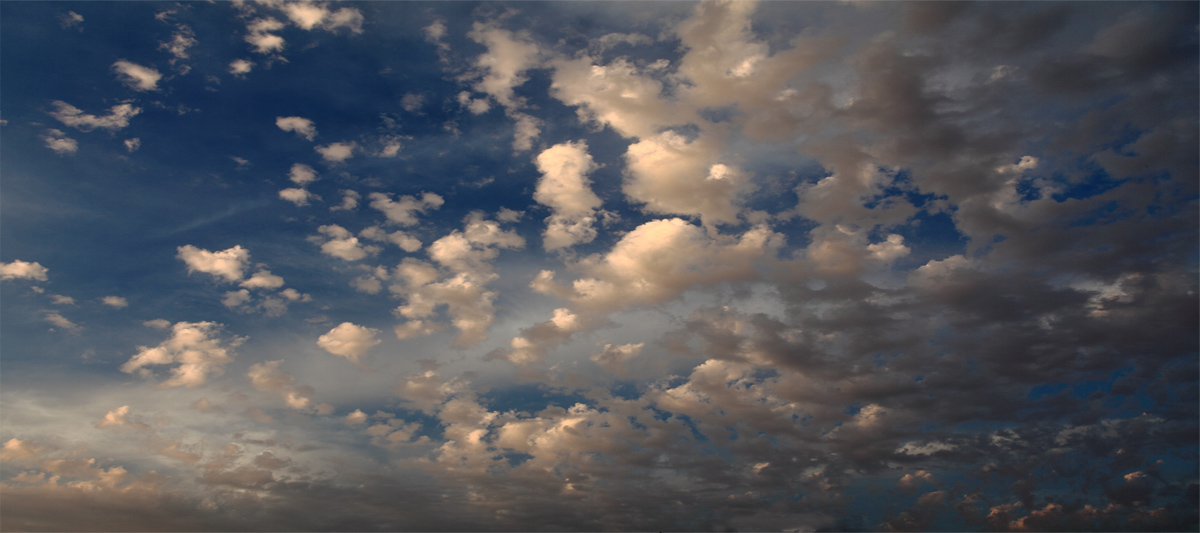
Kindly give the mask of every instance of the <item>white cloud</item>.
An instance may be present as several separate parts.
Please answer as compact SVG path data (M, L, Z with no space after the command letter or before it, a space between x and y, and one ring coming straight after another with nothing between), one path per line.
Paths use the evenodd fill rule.
M247 27L248 33L245 38L246 42L254 46L254 51L261 54L268 54L282 51L285 45L284 38L269 32L277 31L283 28L284 24L273 18L261 18L250 22Z
M518 34L476 21L468 36L476 42L487 46L487 52L476 58L475 65L480 71L482 77L474 85L475 90L489 95L506 108L519 107L519 103L514 100L513 92L514 88L523 84L527 79L524 75L524 71L538 64L538 48L527 36Z
M706 226L721 223L735 224L739 213L738 196L749 188L749 183L741 170L733 166L719 163L717 157L721 148L720 143L713 138L704 135L690 142L678 133L667 131L646 139L629 146L626 156L628 174L622 190L630 199L645 204L645 210L654 213L700 216Z
M361 198L361 195L355 191L351 190L342 190L343 195L342 202L339 204L330 208L331 211L337 211L341 210L350 211L355 210L358 206L358 202Z
M333 31L339 28L346 28L355 33L361 33L364 20L362 13L358 9L347 7L332 12L326 5L307 2L286 2L282 8L289 19L296 25L305 30L310 30L319 27L328 31Z
M160 49L166 50L172 54L176 60L185 59L189 58L188 49L199 43L194 37L194 32L188 27L184 25L180 25L177 32L173 34L171 41L160 42Z
M370 255L374 255L380 252L381 248L371 245L362 245L357 237L344 228L338 225L324 225L317 228L320 233L327 236L328 240L322 243L322 238L318 236L309 237L311 241L320 244L322 253L348 261L355 261L360 260Z
M159 386L164 388L183 386L192 388L205 384L210 376L223 374L225 365L233 359L232 349L240 345L245 339L236 337L223 342L218 336L223 326L212 322L178 322L172 328L170 337L155 347L139 347L138 352L120 368L125 373L137 373L144 377L152 376L151 366L179 364L170 370L172 377Z
M366 355L371 348L379 344L381 340L377 339L378 330L361 326L348 322L344 322L318 338L317 345L330 353L339 356L344 357L358 366L362 357Z
M636 358L644 347L644 343L638 343L615 346L611 344L606 344L601 351L591 356L591 360L607 370L615 373L621 376L627 375L627 364L631 359Z
M240 286L251 289L274 289L284 286L284 280L282 277L272 274L267 270L258 270L255 274L245 281L240 284Z
M103 304L112 307L120 309L128 306L128 302L126 298L117 296L106 296L101 299Z
M401 100L401 106L405 111L412 112L418 112L425 105L426 98L423 94L406 93Z
M415 225L418 221L414 213L424 213L431 209L436 209L444 203L443 197L434 193L423 192L420 200L408 195L403 196L397 201L393 201L388 193L373 192L368 195L371 200L370 206L384 213L390 222L407 226Z
M724 281L756 279L759 275L755 265L763 260L770 261L783 243L783 237L764 226L755 227L738 237L709 235L701 228L679 219L649 221L628 233L606 254L589 256L574 267L589 276L576 280L569 289L553 283L553 272L545 271L535 279L533 287L536 291L568 298L586 308L598 311L608 311L626 308L633 305L662 303L678 296L690 288Z
M361 231L359 235L365 238L376 241L385 242L391 242L407 252L415 252L421 249L422 243L417 239L401 231L396 231L389 233L378 226L371 226Z
M80 109L62 101L52 102L56 109L49 114L64 124L86 132L98 128L113 131L129 126L129 119L139 114L142 110L128 103L114 105L106 116L98 116L85 113Z
M160 318L146 321L143 322L143 325L156 329L166 329L172 325L169 321Z
M294 132L298 135L305 138L312 142L317 134L314 122L310 120L299 116L283 117L276 117L276 124L281 130ZM292 167L294 172L295 166Z
M256 390L280 393L288 407L300 411L307 411L311 409L311 401L309 397L314 393L311 387L305 386L296 387L294 376L278 368L283 360L276 360L252 365L247 374L251 381L252 385Z
M293 203L298 206L308 206L310 200L320 200L320 196L316 195L305 189L301 188L287 188L280 190L278 194L280 198Z
M75 301L73 297L62 295L51 295L52 302L57 305L75 305Z
M113 70L120 76L120 80L131 88L137 91L153 91L158 89L157 83L163 77L158 71L152 68L142 66L123 59L115 62L112 66Z
M304 294L292 288L281 290L279 294L290 301L311 301L311 296L307 294Z
M250 292L246 289L238 289L240 290L226 292L222 300L222 304L227 307L232 309L242 305L250 301L251 297Z
M246 59L236 59L229 64L228 71L235 76L242 77L250 72L255 65L255 63Z
M20 260L15 260L8 263L0 263L0 280L24 279L28 279L40 281L48 281L47 275L48 269L36 262L28 262Z
M359 425L365 423L368 417L364 412L357 408L356 410L346 415L343 420L346 425Z
M485 113L490 110L491 106L486 98L475 99L471 98L471 93L467 91L462 91L457 96L458 103L469 110L473 114L477 115Z
M80 330L79 326L74 323L57 312L53 311L45 313L44 320L55 326L73 332Z
M577 143L562 143L543 151L536 159L536 165L542 175L538 182L534 195L534 200L552 209L552 215L546 219L548 224L544 234L544 248L548 251L589 242L595 238L596 233L592 225L596 208L601 205L601 201L592 191L586 175L596 168L587 148L586 142L581 141Z
M124 144L128 152L132 153L136 151L140 148L141 144L140 138L132 138L124 140Z
M289 172L289 179L293 182L301 186L307 185L307 184L317 180L317 175L315 170L311 167L307 165L298 163L292 165Z
M576 107L581 120L609 126L620 135L629 138L645 138L653 136L666 126L701 122L694 113L670 104L662 98L662 83L643 73L632 63L619 59L607 65L596 65L591 57L582 56L572 60L555 59L552 79L551 94L567 105Z
M83 16L73 11L68 11L68 13L60 16L60 22L63 28L76 27L85 21Z
M46 133L42 138L46 146L60 155L77 153L78 145L76 140L66 137L63 131L55 129L48 129Z
M204 272L223 279L228 282L237 282L243 279L243 270L247 267L249 259L249 251L239 245L222 251L212 252L189 245L178 247L177 257L187 265L189 275L193 272Z
M340 163L354 156L354 152L359 148L356 142L338 142L322 146L318 146L314 148L322 157L325 160L334 163Z

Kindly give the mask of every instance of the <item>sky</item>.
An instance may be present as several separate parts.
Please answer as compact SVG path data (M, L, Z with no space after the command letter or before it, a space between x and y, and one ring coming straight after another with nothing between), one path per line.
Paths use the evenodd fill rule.
M0 2L0 528L7 530L270 530L437 531L522 530L861 531L1196 530L1200 521L1200 414L1198 5L1194 2L704 2L270 2Z

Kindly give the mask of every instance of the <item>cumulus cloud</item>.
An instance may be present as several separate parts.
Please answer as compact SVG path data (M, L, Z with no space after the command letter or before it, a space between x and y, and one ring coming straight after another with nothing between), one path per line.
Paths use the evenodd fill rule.
M140 91L153 91L158 90L157 84L162 77L161 73L154 69L136 64L123 59L117 61L112 65L112 69L118 74L120 80L133 90Z
M310 200L320 200L320 196L302 188L286 188L279 191L278 194L281 199L291 202L298 206L305 206L309 205Z
M285 40L273 32L283 29L284 23L270 17L256 19L247 24L247 34L244 40L254 47L254 51L260 54L268 54L280 52L285 48Z
M368 354L370 349L383 341L377 338L378 330L361 326L348 322L344 322L318 338L317 343L321 348L332 354L348 359L351 363L361 366L360 359Z
M272 274L267 270L258 270L255 274L245 281L240 284L240 286L252 289L275 289L284 286L284 280L282 277Z
M338 142L322 146L318 146L314 148L322 157L326 161L333 163L340 163L352 157L359 147L355 142Z
M343 197L341 203L330 208L331 211L352 211L358 208L358 201L361 199L361 195L355 191L351 190L342 190Z
M420 199L407 195L401 196L399 200L392 200L390 194L374 192L367 195L371 200L371 207L384 213L389 222L406 226L416 225L419 221L414 214L419 213L423 214L430 210L439 208L444 202L443 198L438 194L426 192L422 194Z
M255 65L255 63L246 59L236 59L228 64L228 72L234 76L243 77L251 71Z
M106 296L101 299L103 304L118 309L123 308L128 306L128 302L126 298L118 296Z
M372 245L363 245L351 232L340 226L332 224L318 227L318 231L327 238L316 236L309 237L312 242L320 244L321 250L323 254L349 261L358 261L370 255L374 255L380 252L382 248Z
M115 105L110 110L108 115L100 116L85 113L80 109L62 101L54 101L55 110L48 113L65 125L87 132L98 128L113 131L121 129L129 125L129 119L141 113L142 109L127 103Z
M128 152L132 153L136 151L141 147L141 143L140 138L132 138L124 140L124 144Z
M55 129L48 129L46 133L42 138L46 147L61 155L73 155L78 149L78 144L76 140L66 137L63 131Z
M246 339L235 337L224 340L219 337L223 326L213 322L178 322L172 326L171 335L156 347L139 347L137 353L120 368L124 372L149 377L154 374L150 367L161 365L178 365L171 368L171 377L159 385L163 388L181 386L193 388L206 384L210 377L223 374L225 365L232 361L235 354L231 351Z
M70 332L78 332L80 328L79 326L56 311L48 311L43 317L44 320L54 326Z
M591 241L597 236L593 226L595 211L602 203L592 191L586 175L597 167L588 153L586 142L558 144L542 152L536 159L536 165L542 174L534 194L534 200L551 208L553 214L546 219L547 227L544 233L544 248L549 251Z
M283 4L282 9L292 23L305 30L311 30L319 28L329 31L334 31L340 28L344 28L354 33L361 33L364 17L358 9L350 7L345 7L333 12L325 4L305 2L290 2Z
M736 166L720 163L717 157L722 147L716 139L704 136L691 141L673 131L666 131L658 135L645 139L630 146L626 154L627 178L623 186L624 193L632 200L645 204L645 211L653 213L699 216L707 226L718 223L732 224L737 223L739 211L738 197L749 189L748 177Z
M243 271L247 268L249 260L249 251L239 245L217 252L213 252L190 245L177 247L177 258L185 262L187 266L189 275L194 272L203 272L232 283L241 281L243 277Z
M288 407L300 411L308 411L313 409L310 398L314 392L312 388L307 386L295 386L295 377L279 368L282 360L253 364L247 374L255 390L280 393Z
M315 139L317 132L315 125L311 120L296 116L286 117L276 117L276 124L281 130L294 132L299 136L311 141ZM296 169L294 165L293 172Z
M378 226L372 226L362 230L359 235L368 239L381 242L389 242L399 247L407 252L415 252L421 249L422 245L421 241L402 231L387 232Z
M39 281L48 281L47 277L48 269L37 262L28 262L20 260L14 260L7 263L0 262L0 280L27 279Z

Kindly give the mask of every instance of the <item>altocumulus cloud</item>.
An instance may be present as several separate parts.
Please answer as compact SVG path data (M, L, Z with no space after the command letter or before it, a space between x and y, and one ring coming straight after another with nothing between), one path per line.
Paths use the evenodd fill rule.
M497 4L306 2L52 4L2 1L4 202L0 217L0 530L997 530L1196 530L1200 521L1200 382L1198 56L1200 9L1193 3L714 2Z

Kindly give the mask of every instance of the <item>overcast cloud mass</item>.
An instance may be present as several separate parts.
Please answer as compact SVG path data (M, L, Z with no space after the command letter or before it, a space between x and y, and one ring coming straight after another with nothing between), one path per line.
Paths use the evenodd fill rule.
M0 528L7 530L1196 530L1198 526L1198 332L1198 8L1196 3L724 2L303 3L0 2L2 209L0 265Z

